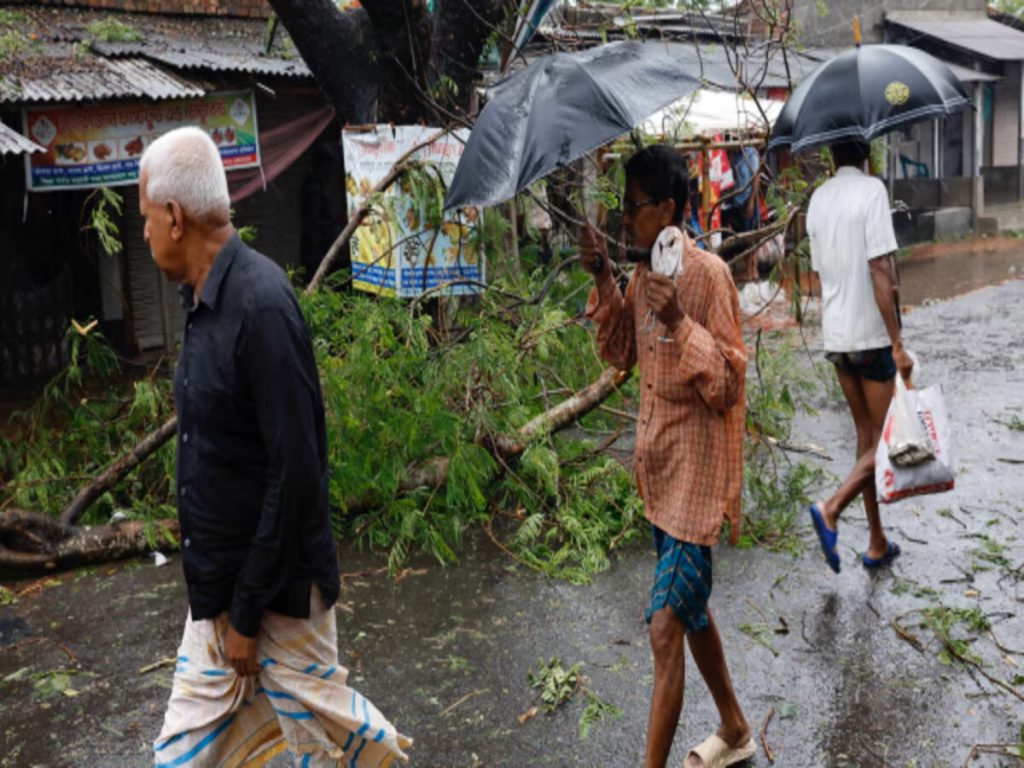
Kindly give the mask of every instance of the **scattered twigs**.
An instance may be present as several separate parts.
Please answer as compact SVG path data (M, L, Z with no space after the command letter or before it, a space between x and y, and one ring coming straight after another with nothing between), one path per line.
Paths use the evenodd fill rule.
M476 696L482 695L489 692L489 689L478 689L480 690L473 691L465 695L452 704L447 707L439 713L439 717L444 717L446 716L463 703Z
M968 768L972 760L983 754L1014 758L1019 762L1024 763L1024 754L1020 745L1010 744L974 744L963 764L963 768Z
M770 747L767 740L767 728L775 713L775 707L771 706L762 722L759 733L761 745L769 762L774 764L775 758L773 751Z
M139 675L143 675L161 668L177 665L177 657L168 657L139 668L138 673Z
M916 649L920 653L924 653L924 645L919 638L901 625L899 619L904 617L909 614L905 614L893 618L890 623L893 628L899 637Z

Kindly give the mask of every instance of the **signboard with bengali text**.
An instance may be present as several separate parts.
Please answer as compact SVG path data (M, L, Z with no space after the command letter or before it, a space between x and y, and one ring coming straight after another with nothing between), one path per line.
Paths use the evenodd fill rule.
M437 226L431 222L407 177L403 177L381 195L381 202L356 230L350 241L353 284L357 289L388 296L417 297L428 291L442 295L462 295L478 293L485 276L479 209L471 208L445 212ZM371 130L344 130L342 137L346 175L345 182L349 217L371 196L374 187L404 154L438 131L429 127L380 125ZM450 183L469 132L464 130L458 136L446 135L417 151L413 159L436 170L446 183Z
M39 191L125 185L137 182L139 158L151 142L169 130L185 126L196 126L206 131L218 147L225 167L230 170L260 166L255 100L252 90L208 95L200 98L149 103L132 102L124 103L111 102L93 105L29 108L24 110L25 134L47 151L26 157L27 186L30 190Z

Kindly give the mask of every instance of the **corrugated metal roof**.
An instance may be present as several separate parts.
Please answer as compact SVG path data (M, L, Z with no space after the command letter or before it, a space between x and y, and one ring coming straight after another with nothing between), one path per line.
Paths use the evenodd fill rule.
M72 9L46 9L32 12L34 17L45 24L50 34L60 34L90 41L92 50L106 57L140 56L181 69L207 69L220 72L238 72L295 77L312 77L310 72L295 48L283 25L278 25L271 50L265 51L267 24L261 20L218 17L189 17L148 14L118 14ZM89 32L91 26L113 18L129 26L137 39L101 39Z
M960 49L995 60L1010 61L1024 60L1024 32L992 20L983 15L959 15L946 12L889 12L886 16L886 21L938 40Z
M209 51L181 50L164 49L144 52L147 57L177 69L204 69L219 72L240 72L291 77L310 77L310 72L301 58L287 60L255 56L248 54L228 54Z
M31 154L45 152L44 148L36 144L11 128L0 122L0 155L9 154Z
M58 50L58 46L48 46L46 52L19 62L20 66L7 68L6 72L0 71L0 102L64 102L118 98L147 98L157 100L196 97L204 95L205 91L201 86L168 72L141 58L129 58L113 60L91 55Z
M272 76L311 78L311 74L281 25L269 55L265 49L266 24L258 20L215 17L183 17L30 6L11 6L12 11L0 25L0 33L11 33L18 39L15 55L0 58L0 102L63 102L118 98L172 99L202 96L205 90L202 84L189 80L193 72L233 72ZM165 70L176 70L189 73L178 75Z

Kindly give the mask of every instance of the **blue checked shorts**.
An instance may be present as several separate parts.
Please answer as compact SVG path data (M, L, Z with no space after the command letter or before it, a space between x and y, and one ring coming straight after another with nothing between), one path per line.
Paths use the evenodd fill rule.
M656 611L669 607L684 626L688 633L708 628L707 604L712 590L712 557L711 548L677 540L652 524L655 549L658 557L649 605L644 618L648 624Z

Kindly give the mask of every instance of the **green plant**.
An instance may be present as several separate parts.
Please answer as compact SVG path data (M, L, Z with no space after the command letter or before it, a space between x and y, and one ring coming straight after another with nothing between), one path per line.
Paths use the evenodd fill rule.
M566 668L560 658L552 658L546 662L539 660L536 673L528 672L528 680L530 687L538 691L543 710L548 713L552 712L570 700L578 690L582 682L580 671L583 665L579 663Z
M775 337L765 342L759 333L755 344L754 365L755 378L748 382L747 395L746 430L749 437L745 451L743 500L744 522L739 545L745 547L761 544L773 549L792 552L800 551L803 545L794 534L795 523L810 498L812 490L822 484L826 476L821 469L807 462L793 462L779 446L790 441L792 421L798 409L813 413L807 401L821 386L813 371L800 364L795 351L795 337L788 335Z
M622 715L622 709L606 702L589 690L586 693L586 703L579 719L578 734L580 740L586 740L595 724L607 720L616 719Z
M15 30L8 30L0 33L0 61L15 58L24 53L28 46L27 40L21 33Z
M119 228L114 219L121 216L123 209L123 196L108 187L97 187L89 197L83 207L88 213L88 224L83 228L87 231L92 231L96 236L104 253L111 258L120 254L123 249Z
M132 26L114 18L107 18L90 22L85 28L92 39L105 43L134 42L144 39L143 35Z
M47 384L34 406L12 416L13 441L0 441L0 504L57 514L68 504L80 486L104 468L115 457L123 455L171 414L170 380L162 376L124 382L116 355L100 334L94 331L94 323L75 324L68 330L71 355L69 367ZM174 446L164 446L151 459L94 503L81 522L88 524L105 522L115 510L123 510L134 519L149 520L173 516L172 501Z
M951 664L957 660L957 656L979 663L980 659L970 651L970 645L978 635L989 630L990 624L979 608L952 608L942 605L928 607L921 610L923 621L922 626L932 630L944 645L939 654L940 663ZM964 629L970 636L962 635Z

